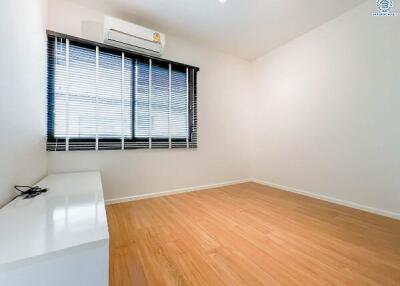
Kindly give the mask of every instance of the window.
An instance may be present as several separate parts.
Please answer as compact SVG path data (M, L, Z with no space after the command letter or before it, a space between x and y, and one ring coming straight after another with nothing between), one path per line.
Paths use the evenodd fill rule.
M47 151L99 150L150 148L197 148L197 108L196 81L198 68L141 55L71 37L49 32L48 42L48 128Z

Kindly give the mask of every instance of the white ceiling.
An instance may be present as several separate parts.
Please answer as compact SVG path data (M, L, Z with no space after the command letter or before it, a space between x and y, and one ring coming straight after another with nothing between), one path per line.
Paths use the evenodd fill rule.
M121 15L133 22L170 34L190 40L248 60L254 59L277 47L334 18L356 6L366 0L228 0L223 4L216 0L69 0L107 13Z

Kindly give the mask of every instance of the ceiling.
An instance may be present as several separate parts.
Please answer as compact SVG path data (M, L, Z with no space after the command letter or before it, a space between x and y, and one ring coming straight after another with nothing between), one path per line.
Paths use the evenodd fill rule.
M167 34L175 35L247 60L252 60L285 43L336 17L366 0L226 0L226 3L221 3L217 0L69 0L77 3L110 14L122 15L131 21L160 31Z

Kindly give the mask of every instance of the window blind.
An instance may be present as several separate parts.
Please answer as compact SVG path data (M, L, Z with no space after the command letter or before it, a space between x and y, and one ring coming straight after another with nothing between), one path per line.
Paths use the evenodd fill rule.
M48 128L47 151L99 150L151 148L197 148L197 90L196 85L198 68L147 56L141 55L100 44L56 34L48 34Z

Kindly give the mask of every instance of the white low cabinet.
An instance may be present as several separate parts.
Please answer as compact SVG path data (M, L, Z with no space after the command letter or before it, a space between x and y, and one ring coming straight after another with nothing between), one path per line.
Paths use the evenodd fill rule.
M100 172L88 172L86 173L76 173L49 175L36 185L44 188L48 188L48 192L32 199L25 199L19 198L0 209L0 285L10 286L108 286L109 256L109 236Z

